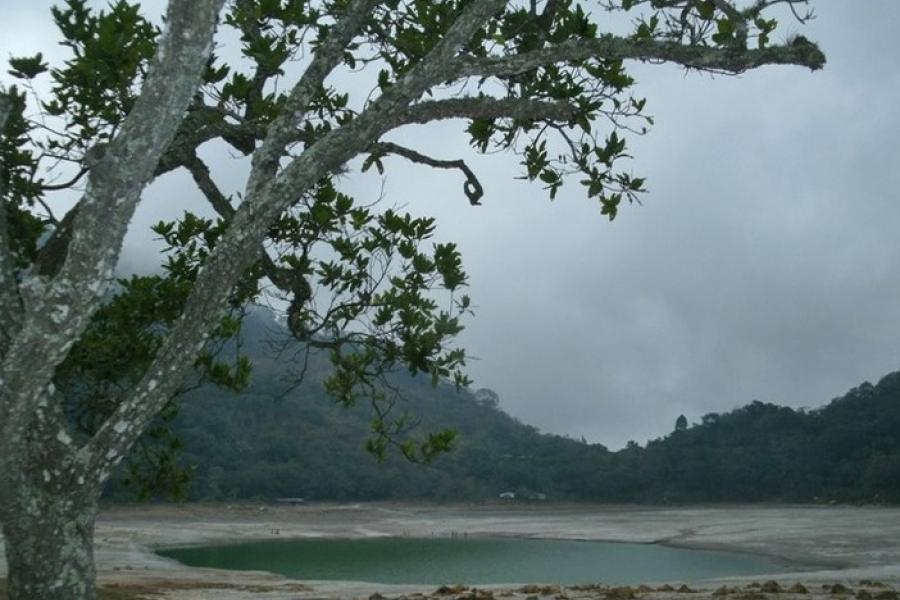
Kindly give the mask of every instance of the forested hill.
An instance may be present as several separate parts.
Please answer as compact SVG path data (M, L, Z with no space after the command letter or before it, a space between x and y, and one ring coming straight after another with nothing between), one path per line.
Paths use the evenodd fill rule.
M326 365L320 358L311 360L307 383L286 394L285 363L272 359L266 340L279 328L272 319L256 312L247 324L244 349L255 361L255 377L249 389L239 395L207 387L189 394L173 426L184 444L179 461L192 472L187 499L200 500L303 498L310 500L417 499L442 500L488 500L513 491L519 499L657 503L786 501L791 502L900 502L900 373L889 374L876 385L865 383L820 409L805 411L756 402L727 413L705 415L699 424L680 423L671 434L641 447L633 443L619 452L563 437L544 434L504 414L491 392L467 393L405 379L400 382L409 401L401 407L421 417L421 431L455 428L459 434L455 450L427 465L410 464L394 455L381 465L364 448L372 416L366 405L343 409L326 397L317 381ZM565 402L563 391L549 402Z
M900 371L884 376L876 385L865 383L817 410L801 411L757 401L729 413L705 415L699 424L649 443L646 448L626 449L616 455L635 484L634 500L691 502L700 501L801 501L900 502Z
M192 470L188 499L262 499L301 497L311 500L400 499L487 499L509 490L527 494L545 491L556 497L573 497L577 492L567 483L580 481L597 459L607 454L603 446L591 446L562 437L546 435L511 418L498 407L496 395L486 390L474 395L447 385L432 388L430 381L416 380L401 374L394 380L407 400L399 402L394 411L408 411L419 419L419 434L451 428L458 432L454 450L429 464L411 464L391 450L383 464L365 449L374 413L366 401L346 409L325 394L320 383L328 362L321 356L310 356L303 385L290 389L295 376L288 371L304 363L304 355L284 343L287 337L282 327L264 313L256 312L249 314L244 326L242 349L255 363L250 387L238 395L207 386L185 397L173 427L183 444L179 462ZM584 469L584 473L573 473L571 469Z

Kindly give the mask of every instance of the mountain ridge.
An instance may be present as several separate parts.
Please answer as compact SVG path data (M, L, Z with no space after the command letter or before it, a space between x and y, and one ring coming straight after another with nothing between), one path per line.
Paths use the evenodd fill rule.
M815 410L795 409L757 401L725 413L709 413L691 427L680 422L671 433L641 446L633 443L618 451L557 435L543 433L501 411L497 395L489 390L461 391L402 375L396 377L422 433L449 428L459 431L455 449L430 464L411 464L395 455L380 464L363 449L373 415L362 405L346 408L337 405L322 392L320 382L327 370L323 356L312 356L303 385L291 390L283 357L292 350L288 342L277 343L283 359L272 356L271 340L284 328L271 316L254 310L245 322L240 349L254 360L253 382L240 394L204 387L187 394L172 427L184 446L179 461L191 472L188 500L219 500L297 498L316 500L392 500L485 501L512 494L518 499L574 501L659 503L732 502L900 502L900 372L888 374L875 385L866 382ZM121 489L111 497L122 498Z

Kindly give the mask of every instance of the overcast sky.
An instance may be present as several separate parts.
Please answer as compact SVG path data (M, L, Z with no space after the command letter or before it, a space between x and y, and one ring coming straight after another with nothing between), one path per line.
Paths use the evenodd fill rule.
M829 60L823 72L792 67L770 67L734 78L687 74L672 65L631 66L656 124L646 137L629 140L634 158L628 168L649 180L643 206L625 207L611 224L576 185L564 188L552 204L539 186L517 181L516 159L500 156L471 160L486 189L484 207L468 207L459 176L391 160L387 177L348 178L343 185L365 200L383 185L387 201L439 219L439 239L457 242L463 251L476 311L460 341L474 358L469 370L477 385L498 391L505 411L542 429L620 448L629 438L642 442L670 432L679 413L697 422L704 413L729 410L756 399L799 407L817 407L860 383L900 369L900 76L899 1L895 0L820 0L813 3L818 18L807 26L784 23L778 40L796 31L820 43ZM1 1L0 57L37 52L57 57L47 0ZM123 266L136 269L157 258L146 225L177 212L192 196L190 178L177 172L154 185L135 220ZM444 158L472 157L458 123L398 131L392 138ZM225 153L208 153L223 187L241 189L243 166ZM145 3L148 12L160 11L159 0Z

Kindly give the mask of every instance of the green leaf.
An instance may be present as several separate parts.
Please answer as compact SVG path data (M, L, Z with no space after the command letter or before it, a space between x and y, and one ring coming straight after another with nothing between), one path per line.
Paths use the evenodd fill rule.
M42 53L38 53L31 57L14 57L9 59L9 63L12 68L7 72L15 78L29 80L48 70L48 65L43 62Z
M314 204L310 211L313 220L318 226L323 227L329 224L334 215L331 208L323 204Z
M715 11L715 3L711 0L706 0L701 2L696 5L696 9L700 18L706 20L710 20L714 17Z
M539 178L546 183L551 184L557 183L560 179L559 175L557 172L547 169L540 172Z

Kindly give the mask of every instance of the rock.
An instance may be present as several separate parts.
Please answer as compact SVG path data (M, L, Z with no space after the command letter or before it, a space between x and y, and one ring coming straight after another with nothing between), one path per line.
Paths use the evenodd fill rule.
M635 598L634 590L628 586L622 586L620 587L613 587L606 592L606 598L609 600L631 600Z
M442 585L434 592L437 595L445 596L446 595L455 595L467 590L467 586L457 585L452 586Z
M862 589L857 591L855 597L859 600L872 600L872 594L866 590Z
M834 594L843 594L850 593L851 590L842 584L840 583L836 583L830 586L826 586L827 592ZM884 600L889 600L888 598Z
M712 595L717 597L721 596L725 596L729 594L730 592L729 588L728 587L723 585L712 592Z
M552 596L555 594L559 594L561 591L557 585L549 585L541 586L530 583L519 588L519 592L523 594L539 594L542 596Z
M874 594L874 600L898 600L900 597L896 591L890 590L884 590Z
M545 586L540 589L540 594L543 596L548 596L558 594L561 592L560 588L557 586Z
M760 591L767 593L781 593L782 589L778 582L773 580L769 580L764 583L760 586Z
M600 584L583 584L577 585L570 586L570 589L577 591L587 592L606 591L609 589L608 586Z
M381 594L376 592L377 593L374 593L369 596L369 600L385 600L385 596Z
M786 590L790 593L796 593L805 594L809 593L807 588L803 584L796 582L789 588Z
M636 588L636 592L642 593L646 593L654 591L653 590L653 589L645 584L642 584Z
M692 589L685 584L682 584L676 591L679 593L696 593L697 591Z
M670 585L668 584L664 584L664 585L657 588L657 591L664 592L669 592L674 591L674 588Z

